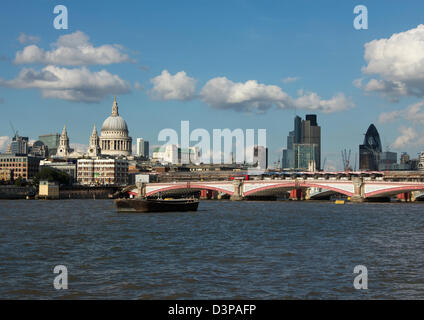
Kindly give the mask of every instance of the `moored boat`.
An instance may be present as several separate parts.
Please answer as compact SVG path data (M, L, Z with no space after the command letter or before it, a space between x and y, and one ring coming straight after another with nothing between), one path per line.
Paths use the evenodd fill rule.
M118 212L174 212L197 211L199 200L195 198L173 199L157 199L137 198L132 199L116 199L115 203Z

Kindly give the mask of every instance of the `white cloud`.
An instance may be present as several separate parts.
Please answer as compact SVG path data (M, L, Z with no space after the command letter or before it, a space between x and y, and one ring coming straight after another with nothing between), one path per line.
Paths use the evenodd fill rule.
M266 85L258 83L256 80L250 80L243 83L241 82L237 83L230 80L225 77L218 77L208 81L202 89L200 95L203 101L212 107L218 109L233 109L237 111L254 111L262 113L274 106L281 108L295 108L318 111L329 113L344 110L354 106L352 102L341 93L338 94L328 100L324 100L315 93L299 91L299 96L296 98L292 98L279 87L275 85Z
M362 85L363 79L364 78L359 78L354 80L352 81L354 82L352 82L354 86L358 88L362 88L363 84Z
M395 148L399 149L417 143L417 139L418 135L415 130L411 127L407 128L408 127L401 127L399 130L401 134L394 142L392 145Z
M350 98L346 98L343 93L338 93L334 96L328 100L324 100L319 96L316 93L310 92L305 93L302 91L299 92L299 97L295 99L291 99L284 105L292 108L294 107L300 109L313 110L320 111L324 113L331 113L346 110L355 106L354 105Z
M0 136L0 153L5 152L9 144L11 143L12 139L10 137L6 136Z
M371 78L366 85L362 86L368 92L374 91L379 92L385 96L397 99L403 96L409 96L424 97L424 25L419 25L415 28L407 31L394 34L390 37L372 41L365 44L365 58L367 65L362 68L362 72L367 75L377 75L380 79Z
M194 98L195 94L196 80L190 77L183 71L178 72L174 75L170 74L167 70L163 70L161 74L151 79L150 81L153 85L153 89L151 91L151 95L153 99L162 100L190 100Z
M243 83L236 83L224 77L218 77L208 81L202 89L200 93L202 100L213 108L220 109L233 109L239 111L250 111L254 109L258 111L264 111L272 107L273 104L286 100L288 96L280 87L273 85L268 85L260 84L255 80L250 80Z
M286 83L290 83L298 81L301 78L299 77L287 77L281 80L283 81L281 82Z
M394 111L390 112L384 112L379 115L378 122L381 123L387 123L392 122L398 119L401 113L400 111Z
M33 88L40 89L44 98L51 98L62 99L70 101L93 102L98 102L110 94L121 94L130 92L130 86L126 81L121 79L118 75L114 75L105 70L96 72L92 72L85 67L70 69L53 66L47 66L40 71L24 68L15 79L6 81L0 78L0 86L16 88Z
M414 124L424 124L424 112L421 110L424 105L424 101L421 101L410 105L406 108L402 110L397 110L389 112L384 112L380 114L378 121L381 123L385 123L392 122L396 120L403 119L408 121Z
M21 33L19 37L18 36L18 41L22 44L32 43L36 43L39 42L40 38L37 36L28 35L24 33Z
M89 41L89 37L84 33L79 30L74 33L65 35L59 37L56 43L53 44L53 49L48 52L34 44L26 47L21 51L17 51L14 62L17 64L36 64L78 66L94 64L106 65L115 63L128 62L132 62L132 59L126 54L122 52L122 47L118 45L103 45L95 48Z

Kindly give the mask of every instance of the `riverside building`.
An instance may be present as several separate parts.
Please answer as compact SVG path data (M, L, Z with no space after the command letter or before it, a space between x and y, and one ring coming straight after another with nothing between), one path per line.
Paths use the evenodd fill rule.
M12 180L16 180L17 178L21 177L26 180L32 179L39 171L39 166L40 158L23 155L16 155L0 154L0 171L5 171L1 176L5 177L9 176Z
M78 183L85 185L119 185L119 186L128 184L128 161L124 159L79 159L77 163L77 179Z

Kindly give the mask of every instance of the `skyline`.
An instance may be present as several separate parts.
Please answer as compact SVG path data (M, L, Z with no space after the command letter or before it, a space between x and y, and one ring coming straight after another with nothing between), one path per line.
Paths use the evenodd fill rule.
M226 4L202 2L167 3L168 11L163 11L163 4L141 3L119 6L111 3L68 1L61 3L69 9L69 30L55 30L52 25L54 4L44 0L35 4L18 1L6 4L1 14L2 26L0 33L3 45L0 51L0 150L4 151L7 137L11 137L10 120L21 135L35 139L42 134L57 132L66 124L71 143L87 145L93 124L100 128L102 122L109 114L113 95L119 94L120 112L127 121L132 138L144 137L153 149L157 144L157 135L164 127L178 130L181 120L189 120L192 128L204 128L211 132L213 128L267 129L267 140L271 164L281 158L287 134L291 130L294 116L316 113L322 130L322 159L327 158L327 167L341 168L340 150L347 148L356 153L369 124L374 123L380 133L384 150L388 144L393 152L407 152L413 157L424 148L422 135L424 79L420 75L420 62L424 57L420 50L424 44L424 22L419 13L424 4L414 0L408 3L360 2L368 7L368 30L354 30L353 25L353 8L359 3L352 1L340 3L333 1L314 3L307 2L258 4L251 1L233 1Z

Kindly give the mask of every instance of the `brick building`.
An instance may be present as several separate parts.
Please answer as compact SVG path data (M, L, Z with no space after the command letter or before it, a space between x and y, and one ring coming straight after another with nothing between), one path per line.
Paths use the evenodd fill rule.
M0 154L0 171L3 172L1 176L11 176L15 180L20 176L26 180L32 179L39 171L39 166L40 158L23 155L16 155Z

